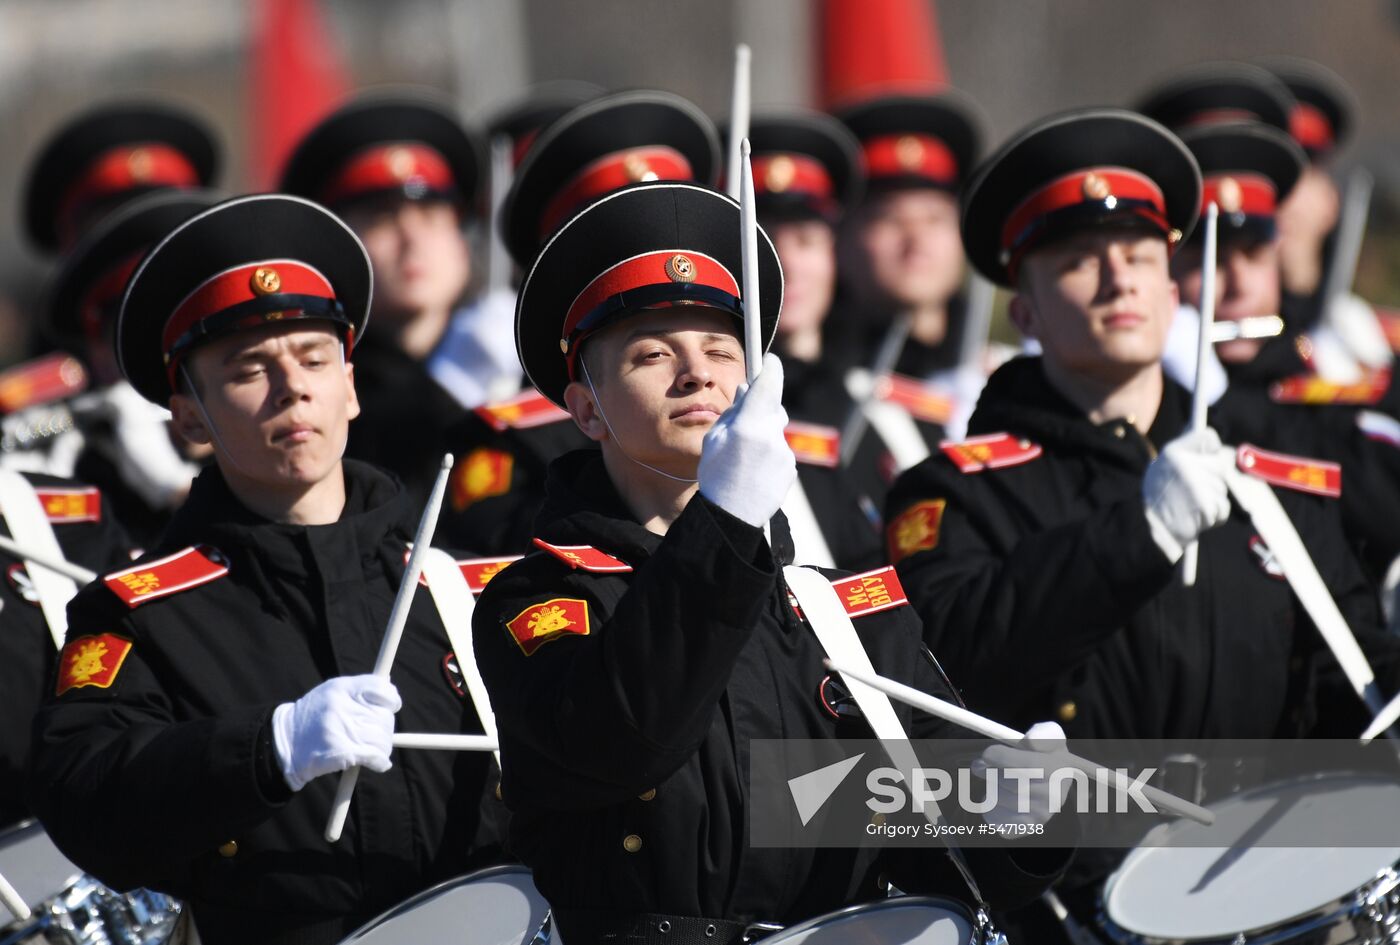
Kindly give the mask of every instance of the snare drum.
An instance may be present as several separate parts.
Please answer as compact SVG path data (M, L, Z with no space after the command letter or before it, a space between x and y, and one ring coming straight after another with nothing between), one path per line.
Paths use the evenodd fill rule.
M808 920L762 939L760 945L852 945L856 943L879 943L883 945L992 945L1000 937L958 901L938 897L897 897L843 909Z
M1305 938L1321 942L1391 941L1400 917L1400 881L1394 868L1400 857L1400 847L1331 846L1291 847L1267 845L1303 835L1298 825L1324 824L1339 844L1364 842L1377 823L1393 823L1400 812L1400 783L1364 775L1327 775L1259 787L1209 806L1218 819L1211 829L1184 820L1156 827L1110 878L1103 891L1101 922L1110 936L1121 945L1162 945L1166 943L1275 945ZM1253 845L1228 848L1180 845L1221 833L1253 839Z
M500 866L479 871L440 884L414 896L370 922L343 941L342 945L398 945L405 943L453 942L465 945L539 945L549 942L558 945L558 936L552 934L548 905L535 888L529 870L518 866Z
M61 854L37 821L30 820L22 822L0 833L0 874L16 890L21 900L37 914L43 902L69 886L81 875L82 871ZM0 927L16 917L8 915L8 911L0 906Z

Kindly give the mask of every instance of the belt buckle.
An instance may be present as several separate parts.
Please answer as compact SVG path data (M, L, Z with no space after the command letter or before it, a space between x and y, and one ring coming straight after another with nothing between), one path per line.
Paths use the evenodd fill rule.
M752 922L745 926L739 941L745 944L755 942L784 929L782 924L770 922Z

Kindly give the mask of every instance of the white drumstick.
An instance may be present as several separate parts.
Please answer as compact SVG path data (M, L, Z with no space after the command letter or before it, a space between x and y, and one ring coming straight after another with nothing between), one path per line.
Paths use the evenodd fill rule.
M8 537L0 536L0 550L19 558L25 559L71 579L81 584L87 584L97 579L97 574L75 563L42 555L36 555Z
M1194 388L1192 394L1190 429L1193 434L1205 429L1208 404L1205 393L1205 375L1207 358L1211 356L1212 337L1215 309L1215 288L1217 269L1218 206L1214 201L1207 206L1204 236L1201 297L1199 301L1200 325ZM1197 577L1199 546L1198 541L1191 541L1185 547L1182 561L1183 569L1183 584L1188 587L1194 586Z
M759 287L756 205L753 181L749 140L745 137L740 143L741 159L740 183L741 247L743 321L747 380L751 385L761 369L763 357Z
M883 676L844 668L828 660L823 661L828 669L882 691L888 696L990 739L1017 746L1024 742L1025 734L1010 727L986 718L974 712ZM1207 809L1150 786L1143 786L1142 794L1159 808L1208 826L1214 823L1214 814ZM1067 752L1053 752L1046 755L1084 772L1102 786L1126 792L1131 783L1123 772L1109 769Z
M751 97L751 53L748 44L736 44L730 118L730 130L726 171L726 186L728 195L735 200L740 200L741 142L749 136Z
M421 573L424 556L432 540L453 463L452 454L446 454L419 524L410 555L393 606L373 671L375 675L385 678L389 677ZM332 843L338 841L342 833L360 769L356 765L342 772L325 834L326 839Z
M430 749L452 751L470 751L493 752L498 749L498 743L496 739L486 735L472 735L425 733L394 733L393 738L393 747L401 748Z

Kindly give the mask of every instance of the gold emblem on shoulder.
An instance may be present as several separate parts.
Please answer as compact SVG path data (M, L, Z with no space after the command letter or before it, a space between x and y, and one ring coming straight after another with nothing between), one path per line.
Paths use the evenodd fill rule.
M281 288L280 274L272 267L258 267L250 279L250 286L255 295L266 295L279 292Z
M104 659L109 649L103 641L84 642L78 652L71 657L68 669L69 679L76 685L81 685L89 682L107 670Z
M768 190L774 192L783 192L790 187L796 175L796 166L793 160L784 154L775 158L770 162L765 175L765 185Z
M925 148L923 143L917 137L910 135L903 135L896 141L894 150L896 160L900 167L909 170L917 169L923 160Z
M696 266L690 258L682 254L675 254L667 260L664 267L666 274L671 281L681 283L693 283L696 278Z
M532 612L527 626L532 633L537 636L559 632L573 626L573 621L569 619L566 613L562 607L555 605Z
M1236 179L1227 176L1220 180L1217 187L1217 198L1220 211L1226 213L1236 213L1240 211L1242 204L1242 191L1240 185Z
M1104 200L1111 196L1111 189L1107 180L1098 174L1090 173L1084 178L1082 185L1082 193L1088 200Z
M138 148L130 152L127 158L127 169L134 181L139 182L144 182L150 179L154 170L154 161L148 149Z

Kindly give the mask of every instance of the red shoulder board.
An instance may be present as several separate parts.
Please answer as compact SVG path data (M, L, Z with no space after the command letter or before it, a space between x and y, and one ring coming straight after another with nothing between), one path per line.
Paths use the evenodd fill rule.
M64 524L86 522L99 522L101 518L101 493L96 487L76 488L35 487L35 492L50 522L56 524Z
M1393 352L1400 354L1400 310L1376 307L1374 312Z
M509 492L512 477L514 460L510 453L487 447L478 447L458 461L451 475L450 486L450 502L453 510L460 512L480 500Z
M32 360L0 372L0 412L8 413L70 397L84 390L88 382L87 374L80 363L72 356L59 353Z
M1017 465L1031 461L1042 454L1042 448L1028 440L1018 438L1008 433L999 433L971 438L961 442L945 441L939 447L964 473L975 473L985 470Z
M1369 371L1361 381L1346 384L1329 381L1315 375L1299 375L1285 379L1272 385L1269 390L1269 396L1275 403L1294 404L1370 405L1377 402L1386 393L1391 381L1391 372L1387 369Z
M570 415L547 399L538 390L530 389L508 400L475 408L475 413L497 431L503 431L509 428L526 429L568 419Z
M916 419L939 425L946 424L952 417L955 407L954 399L928 386L915 378L893 373L882 377L875 387L875 396L879 399L899 406Z
M192 546L169 556L109 574L103 578L104 583L131 609L146 602L208 583L227 574L229 569L222 556L212 548Z
M848 615L855 617L903 606L908 604L908 600L892 566L832 581L832 585L841 599Z
M588 545L555 546L539 538L533 538L533 544L557 557L575 569L581 568L588 571L603 573L623 573L630 572L634 569L624 562L603 552L596 548Z
M1237 451L1237 464L1242 471L1276 486L1333 498L1341 494L1341 468L1338 463L1265 451L1248 444L1242 444Z
M479 594L494 576L522 556L509 556L498 558L483 558L462 560L456 561L472 593Z
M836 428L827 426L797 422L790 422L783 433L798 462L830 468L839 466L840 454L840 434Z

